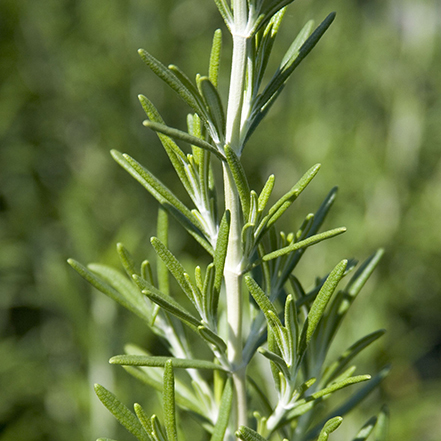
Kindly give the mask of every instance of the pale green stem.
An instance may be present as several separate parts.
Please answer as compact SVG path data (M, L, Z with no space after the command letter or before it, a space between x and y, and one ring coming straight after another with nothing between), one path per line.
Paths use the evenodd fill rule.
M240 425L247 425L246 376L242 360L243 344L242 340L243 300L241 285L242 246L241 242L242 220L240 201L237 189L228 166L224 163L223 167L225 198L225 208L230 211L231 218L229 238L224 272L227 306L228 336L228 358L233 370L232 374L235 392L235 415L232 419L232 434ZM226 143L239 155L241 151L241 119L244 96L247 53L247 0L233 0L234 22L232 27L233 45L232 63L226 122Z
M236 429L241 425L247 425L247 404L246 399L245 368L242 364L242 353L243 349L242 336L242 325L243 303L241 288L241 266L242 256L241 229L242 223L239 197L231 173L226 165L224 165L225 205L231 214L231 222L228 246L224 272L226 295L228 330L228 357L233 369L233 379L236 398L236 417L235 421Z
M230 145L238 155L241 149L240 141L241 121L242 108L244 95L245 79L247 52L247 37L246 33L247 23L247 4L246 0L234 0L233 4L234 12L234 23L232 28L233 46L232 62L228 102L226 128L226 143Z

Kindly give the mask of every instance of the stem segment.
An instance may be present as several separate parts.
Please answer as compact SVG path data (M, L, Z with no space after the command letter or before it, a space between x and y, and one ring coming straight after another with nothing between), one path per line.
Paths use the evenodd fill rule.
M241 286L242 253L241 234L243 223L239 194L228 166L225 162L223 166L225 199L225 208L231 212L230 232L224 271L227 306L228 334L228 357L233 369L232 375L235 392L235 416L232 420L232 434L236 431L239 426L247 424L246 375L246 366L243 366L242 359L243 346L242 339L242 326L243 302ZM232 27L233 45L232 63L226 122L226 142L239 156L241 151L241 118L244 98L247 52L247 0L233 0L234 22Z
M227 305L228 335L228 357L234 371L232 375L236 397L236 413L235 430L241 425L247 425L247 413L245 367L242 364L242 353L243 349L242 336L242 325L243 303L241 284L241 268L242 254L241 235L242 223L239 196L230 171L227 165L224 166L225 205L231 214L231 219L229 239L224 273Z

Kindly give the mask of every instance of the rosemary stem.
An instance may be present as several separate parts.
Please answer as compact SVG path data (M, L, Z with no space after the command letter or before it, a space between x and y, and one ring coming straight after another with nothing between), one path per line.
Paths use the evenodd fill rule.
M232 434L242 425L247 425L246 374L246 369L243 365L242 360L243 345L242 336L242 329L243 299L241 287L242 280L241 276L242 254L241 234L243 223L239 195L235 183L228 165L224 163L223 168L224 178L225 208L230 211L231 217L230 230L224 272L227 306L228 336L228 357L233 370L232 374L235 393L235 416L232 420ZM226 123L226 142L239 156L242 149L241 142L241 119L244 97L248 41L246 33L247 25L247 0L232 0L234 22L232 27L233 47L231 72Z
M241 227L242 223L241 218L239 197L230 171L226 165L224 165L225 203L226 208L231 214L230 233L224 272L226 294L228 329L228 357L233 369L233 378L236 400L236 429L241 425L247 425L247 409L245 375L245 369L242 365L242 353L243 349L242 336L242 323L243 303L241 285L242 279L240 270L242 257L241 234Z

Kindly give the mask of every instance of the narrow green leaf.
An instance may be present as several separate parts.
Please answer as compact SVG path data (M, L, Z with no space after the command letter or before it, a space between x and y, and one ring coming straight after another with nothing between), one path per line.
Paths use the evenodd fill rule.
M375 441L386 441L388 438L388 433L389 411L387 407L387 406L383 406L379 414L375 431Z
M352 375L356 370L356 366L354 365L352 365L345 370L333 380L331 384L333 384L344 380L352 376Z
M263 212L268 202L273 190L275 182L275 177L272 173L268 178L258 198L258 210L259 212Z
M363 263L360 267L355 273L349 282L345 290L351 297L356 297L371 275L377 266L384 254L384 249L379 249Z
M328 416L328 418L336 416L344 416L354 408L374 390L388 374L390 370L390 366L386 366L375 376L356 392L345 402ZM305 437L305 441L314 439L316 437L324 423L325 422L321 422L309 431ZM289 420L293 418L291 412L289 415Z
M149 373L146 373L144 370L149 368L141 368L130 366L123 366L125 371L126 371L135 378L142 383L151 387L160 392L163 390L163 385L161 376L159 372L157 374L158 378L152 376L151 371L156 371L153 367ZM176 401L181 408L187 409L202 417L206 418L206 416L199 407L196 403L194 396L185 396L181 394L177 393L176 397ZM208 419L204 422L208 423Z
M143 121L144 126L153 130L153 131L162 133L171 138L180 140L190 144L204 149L216 155L220 160L225 160L222 154L211 144L199 138L193 136L188 133L175 128L172 128L163 124L158 123L148 120Z
M258 198L257 194L254 190L250 190L250 208L249 212L248 221L250 223L255 224L257 223L258 211Z
M285 326L287 330L288 340L291 354L296 354L297 350L299 335L299 330L297 318L297 314L295 302L292 295L288 295L285 304ZM294 359L290 361L293 363Z
M197 241L211 254L213 254L213 250L203 233L203 228L200 223L186 206L165 186L145 168L135 160L128 155L122 154L113 149L111 152L114 159L152 194L165 209L170 212Z
M295 241L304 240L307 236L308 238L308 233L309 233L314 221L314 215L313 213L309 213L305 218L296 234L295 235Z
M254 242L254 235L255 225L252 223L246 223L243 228L241 234L242 245L243 255L245 258L249 258L249 257L252 253L253 252L255 243Z
M320 168L320 164L317 164L309 169L294 186L271 207L267 215L262 220L257 229L255 234L256 240L259 240L260 238L289 207L307 186L315 176Z
M148 309L148 305L144 302L140 301L136 298L136 288L125 278L120 273L119 276L114 276L119 273L115 270L111 277L110 275L111 269L98 265L92 265L94 272L91 271L73 259L68 259L69 265L74 269L86 280L96 288L118 303L138 316L148 323L150 323L150 313ZM104 280L93 273L99 271L97 270L107 268L109 274L107 280ZM112 283L108 282L112 279ZM120 288L122 292L119 291Z
M265 25L283 12L284 10L283 8L295 0L274 0L270 2L265 2L262 9L261 8L261 13L256 21L255 25L253 29L253 33L258 31Z
M287 379L291 377L289 370L283 358L271 351L269 351L262 347L260 347L257 351L261 354L266 358L274 363Z
M315 21L311 20L306 23L293 42L281 61L280 68L281 69L289 62L293 62L298 55L298 52L302 46L311 34Z
M269 326L267 326L267 340L268 350L278 355L280 354L280 352L274 333L273 329ZM281 390L281 381L280 370L274 362L270 362L271 371L277 391L280 392Z
M142 48L137 51L143 60L156 75L169 85L172 89L176 91L183 100L197 113L202 117L206 116L205 110L198 104L197 99L168 68Z
M377 421L377 417L373 416L368 420L357 434L353 441L365 441L370 435L373 431L376 425Z
M208 77L201 77L198 82L199 87L207 105L210 118L216 127L219 138L218 142L224 140L225 128L225 115L222 104L220 96L216 88L212 83Z
M220 292L223 276L225 262L227 251L229 235L230 225L230 213L228 209L224 214L221 221L218 234L214 256L215 274L215 281L214 283L215 289L218 293ZM212 312L215 313L217 306L217 299L214 299L215 303Z
M182 170L182 162L186 162L186 156L182 150L177 146L177 144L168 137L160 133L157 133L167 153L171 160L170 153L173 153L173 157L178 158L181 162L178 161L176 164L172 160L173 166L177 165L180 170ZM137 96L146 114L151 121L166 125L163 119L156 108L153 104L148 98L141 94Z
M188 278L185 275L185 270L177 259L165 245L156 237L152 237L150 241L155 251L159 257L176 280L180 286L183 291L192 303L197 307L197 303L195 298L193 294L193 291Z
M344 290L340 291L333 300L329 310L327 327L326 332L326 341L329 346L336 333L347 312L358 294L378 264L384 252L381 248L366 260L355 273Z
M275 307L260 287L254 280L250 275L245 276L245 281L249 291L260 308L265 315L271 310L277 317L277 312Z
M117 399L115 395L99 384L95 384L94 388L97 395L100 400L104 405L126 429L136 437L140 441L150 441L150 437L145 431L139 420L136 417L126 406Z
M319 437L316 441L327 441L329 437L329 434L336 430L341 424L343 420L344 419L338 416L333 418L332 418L326 422L323 428L320 433Z
M142 406L135 402L134 407L135 413L147 434L150 440L151 441L155 441L151 436L153 430L150 419L145 411L142 407Z
M151 418L151 422L153 433L152 431L153 438L154 436L155 441L169 441L167 435L166 431L162 425L160 424L159 420L155 414Z
M225 368L218 364L204 360L190 359L177 358L166 356L131 355L119 355L112 357L109 361L110 364L130 366L141 366L160 367L164 367L167 361L171 360L174 368L193 369L204 369L225 371Z
M252 429L248 427L244 426L240 426L240 427L238 431L236 431L236 436L242 440L245 441L268 441L258 433Z
M126 249L122 243L118 243L117 246L117 251L121 262L128 276L129 276L131 279L133 274L137 274L139 275L138 271L136 270L136 266L133 258L129 251Z
M231 27L233 23L233 16L228 4L225 0L214 0L215 3L227 27L227 28L231 30Z
M285 327L283 327L279 318L273 311L268 311L265 315L268 324L271 328L273 332L277 342L278 346L283 358L287 365L291 366L291 362L293 358L293 354L290 347L288 333Z
M196 266L195 269L195 282L196 286L201 293L203 290L203 282L204 284L202 273L200 266Z
M338 188L334 187L328 194L324 200L315 214L314 219L312 225L309 230L308 235L309 237L317 233L319 229L320 229L330 210L331 209L336 198ZM306 248L299 250L295 253L290 256L288 261L279 278L277 284L277 289L281 289L284 285L288 279L301 258L306 249Z
M216 315L217 307L219 296L219 291L215 287L215 267L213 262L207 266L207 268L202 288L202 293L205 315L211 320L210 324L216 319Z
M225 384L219 408L219 411L216 423L210 441L223 441L225 434L230 418L231 409L233 400L233 392L232 381L229 377Z
M136 282L143 286L142 293L146 295L147 297L166 311L174 315L191 327L195 330L199 326L201 325L201 322L177 302L171 297L164 294L146 281L135 275L134 278Z
M262 390L263 389L259 386L265 386L265 381L264 383L263 381L261 385L258 385L254 379L251 376L247 375L247 380L252 387L256 393L260 401L260 402L263 406L266 413L267 414L271 414L273 410L273 408L269 400L268 394Z
M249 215L250 205L250 189L246 175L240 160L236 154L231 147L228 145L224 148L227 161L237 188L241 202L244 219L248 219Z
M187 164L187 158L185 154L171 138L159 132L156 132L178 176L187 192L191 195L193 194L193 190L186 173L184 164ZM162 124L166 124L155 107L145 96L139 94L138 98L144 110L151 121Z
M212 83L215 87L218 87L218 79L219 73L220 61L222 46L222 33L221 29L217 29L214 34L213 38L209 64L209 78Z
M285 11L283 10L273 16L266 27L258 43L257 52L255 56L254 89L257 92L260 88L268 63L277 33L281 24Z
M286 202L292 203L298 197L317 174L322 164L316 164L308 170L292 188L284 195L270 208L269 213L270 217L274 216L278 212L279 212Z
M225 353L227 349L227 346L223 339L212 331L203 325L198 327L198 331L202 338L208 343L215 346L221 353Z
M191 81L187 75L177 66L173 64L171 64L167 67L190 92L193 96L199 107L202 109L204 108L204 104L203 100L196 87Z
M176 413L175 402L175 389L174 378L173 363L171 359L165 362L164 376L163 399L165 425L168 441L177 441Z
M361 375L353 377L347 378L341 381L336 382L325 388L311 395L311 399L317 399L324 396L344 388L354 384L355 384L372 379L370 375Z
M324 240L340 235L346 231L346 227L342 227L331 230L312 236L308 237L308 238L298 242L295 242L285 247L275 251L263 256L262 261L269 261L288 254L303 248L306 248L310 246L318 243Z
M343 260L332 271L323 285L316 298L310 310L307 318L303 326L300 339L299 348L299 356L298 360L300 361L325 310L330 298L344 274L347 264L347 260Z
M277 71L261 95L259 96L253 109L259 110L267 104L274 95L278 95L286 82L290 76L303 60L315 46L332 23L335 18L335 13L330 13L325 19L299 49L297 57L282 69Z
M141 270L140 275L141 273L141 278L145 279L147 281L152 285L153 285L153 274L150 263L148 260L144 260L141 265Z
M347 365L352 359L368 346L385 334L385 330L378 330L360 339L355 343L348 348L339 358L326 369L322 379L322 384L326 384L330 381L334 379Z
M157 221L157 236L159 241L167 248L168 244L168 215L165 209L159 206ZM169 281L168 270L166 265L161 258L157 260L157 271L158 287L160 291L169 296L170 291L169 286Z

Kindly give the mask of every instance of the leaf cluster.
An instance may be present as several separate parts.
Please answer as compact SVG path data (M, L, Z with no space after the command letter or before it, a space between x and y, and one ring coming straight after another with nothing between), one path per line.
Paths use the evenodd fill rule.
M320 164L313 166L278 200L271 202L275 179L272 174L259 192L251 189L241 161L242 148L279 95L292 73L325 33L336 15L331 14L314 30L311 21L300 31L268 84L262 84L270 54L287 5L292 1L249 0L247 35L249 40L246 83L243 91L244 105L240 125L241 149L235 149L226 143L226 115L218 89L218 80L222 41L221 31L215 31L207 76L196 75L195 83L175 65L165 66L145 50L139 50L140 56L152 71L178 94L192 110L187 119L187 131L169 127L151 102L143 94L138 97L147 117L143 125L155 131L192 203L192 208L179 199L160 179L129 155L112 150L112 157L143 186L160 204L157 233L150 241L155 254L155 263L146 260L138 264L123 244L118 244L117 251L125 274L106 265L93 264L86 267L70 258L69 264L96 288L138 316L167 345L169 356L156 356L129 345L125 354L112 357L110 363L120 365L142 382L163 393L165 422L161 424L156 416L148 417L140 405L135 404L134 414L112 394L101 386L95 388L98 398L139 441L175 441L183 438L178 426L176 407L194 417L215 441L238 437L243 440L293 439L325 441L340 425L344 416L374 389L387 373L387 367L373 378L369 375L355 375L356 367L351 361L364 349L384 334L379 330L358 340L336 359L328 361L329 349L346 314L382 256L382 250L377 251L355 271L356 261L341 260L327 275L318 278L312 289L306 290L294 270L309 247L344 233L344 227L320 231L335 199L338 190L332 189L314 213L307 214L295 232L286 233L278 229L278 221L298 198L318 173ZM233 233L239 225L228 209L219 210L220 198L214 182L213 162L219 161L232 179L240 206L239 221L241 257L236 273L244 278L249 300L250 324L243 334L242 366L233 365L229 356L223 297L225 264ZM236 371L247 367L253 359L269 363L278 400L274 403L268 400L270 381L259 387L259 377L250 372L249 384L255 389L248 399L255 418L254 426L231 427L230 422L234 392L233 376ZM188 271L174 254L168 242L168 224L169 214L201 245L211 259L208 265ZM378 441L384 440L385 410L378 418L369 420L354 439L365 440L377 425ZM347 387L355 390L339 408L331 410L325 404L333 394ZM234 31L234 10L223 0L215 1L229 29ZM196 359L191 348L195 338L208 349L208 359ZM180 290L179 296L170 289L170 275ZM185 153L177 142L190 145L190 153ZM341 281L353 272L344 288L338 288ZM186 297L185 303L180 300L180 293Z

